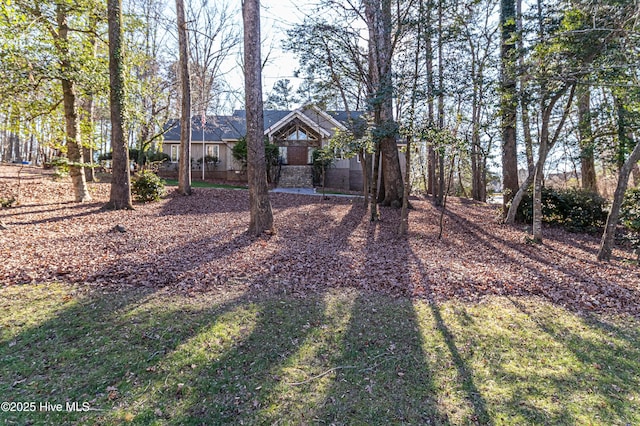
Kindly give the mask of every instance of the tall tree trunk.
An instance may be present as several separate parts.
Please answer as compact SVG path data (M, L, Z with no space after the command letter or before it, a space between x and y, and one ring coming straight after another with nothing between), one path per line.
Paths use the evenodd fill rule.
M9 125L9 114L4 114L4 123L2 127L2 141L0 144L0 161L9 162L10 152L9 148L11 141L9 131L8 129Z
M95 102L93 93L89 93L83 104L84 115L83 120L85 123L84 129L83 156L83 162L89 166L84 167L86 179L91 182L95 180L95 169L93 166L93 157L95 145L94 143L95 125ZM86 45L88 51L90 51L93 58L97 58L98 39L95 33L97 33L97 15L91 14L90 18L89 29L91 33L87 40Z
M93 140L94 118L94 99L92 94L84 101L83 108L87 122L86 140L82 145L83 164L88 165L84 167L86 180L89 182L95 181L95 176L93 164Z
M533 190L533 215L532 232L533 240L538 243L542 243L543 238L542 221L542 187L544 171L544 167L548 153L549 148L546 142L543 147L542 143L540 147L539 159L536 166L533 181L534 185Z
M621 206L624 200L624 195L626 191L630 174L633 167L640 159L640 143L637 143L632 152L620 169L619 173L617 186L614 195L610 211L602 238L600 248L597 257L598 261L609 261L611 257L616 227L618 223Z
M179 54L181 89L182 100L181 105L181 117L180 121L181 131L179 167L178 178L178 192L183 195L191 195L192 191L191 184L191 99L189 65L188 41L183 0L176 0L177 23L178 31Z
M377 145L373 157L373 168L371 184L370 205L370 221L374 222L379 220L379 214L377 206L377 197L378 185L380 173L379 174L380 164L380 151Z
M61 57L61 83L63 95L63 100L65 120L67 154L70 165L68 165L76 202L83 202L91 200L87 185L83 167L80 166L82 161L79 120L78 118L75 85L69 76L71 69L69 46L69 28L66 13L62 5L58 5L56 13L58 28L58 34L57 47Z
M473 99L472 110L472 124L471 147L471 156L470 154L472 177L472 197L474 200L486 202L486 172L485 168L486 162L486 157L482 150L480 135L482 107L479 102L483 95L482 85L483 83L483 74L482 67L478 65L478 69L474 66L474 79Z
M260 35L260 0L243 0L242 7L243 12L244 38L245 91L247 130L247 173L249 189L250 221L248 232L253 235L259 235L265 233L272 233L274 229L272 210L268 194L264 138L264 123L262 93Z
M530 97L528 91L528 85L531 77L529 73L525 71L525 62L523 53L519 53L517 62L521 73L519 80L520 84L519 93L519 97L521 112L521 120L522 124L525 148L525 152L527 163L527 168L532 174L535 168L533 149L533 141L531 133L531 128L529 114ZM522 0L516 0L516 25L517 37L516 48L518 52L524 51L523 34L522 5Z
M445 191L445 184L446 186L445 177L445 158L443 150L439 150L441 151L437 154L438 164L438 192L436 200L436 205L441 207L444 203Z
M597 186L595 165L594 152L594 141L591 123L590 98L590 88L588 84L579 85L577 95L578 123L580 154L582 188L594 192L598 191Z
M371 84L373 91L370 96L376 119L375 124L379 148L382 155L384 182L384 197L383 204L401 208L403 191L403 182L396 139L397 135L397 125L393 118L392 44L391 39L392 25L391 0L365 0L365 13L369 34L369 72Z
M363 149L357 153L360 160L362 174L363 176L363 194L364 200L363 204L365 208L368 208L369 204L370 189L371 175L372 172L371 167L372 167L371 154L366 153Z
M436 154L435 149L433 145L433 141L427 141L428 145L427 150L427 169L428 181L427 192L434 196L434 200L437 196L436 168Z
M444 131L445 116L444 118L444 70L443 49L444 45L443 36L443 0L438 0L438 34L437 41L438 63L438 89L437 110L438 130ZM438 164L437 189L437 195L435 201L436 206L442 206L444 202L445 182L445 159L444 157L445 147L439 146L436 155Z
M535 177L535 173L536 165L535 165L529 169L527 177L521 185L516 193L512 199L505 219L505 223L510 224L514 223L518 208L528 188L532 183Z
M432 2L428 2L426 7L425 28L427 28L425 36L425 45L427 97L427 125L431 127L435 125L434 114L434 85L433 56L432 33L431 29L432 25ZM433 145L433 141L427 141L427 180L426 189L427 193L435 196L436 192L436 173L435 175L436 161L435 150Z
M415 108L417 93L417 83L419 76L419 65L420 49L422 34L421 28L419 25L416 39L417 43L415 50L413 76L413 81L411 91L411 99L409 121L409 134L407 138L405 160L406 164L405 173L405 182L401 214L401 221L399 229L399 235L403 236L407 234L409 225L408 215L409 203L408 199L411 191L411 151L413 148L412 142L415 131L414 125L415 121ZM423 0L419 1L419 16L423 15Z
M516 74L516 59L517 51L515 42L516 30L516 13L515 0L501 0L500 15L501 39L501 108L502 146L502 158L504 201L503 207L505 215L509 203L519 188L518 181L517 147L516 132L517 97Z
M482 81L478 81L478 77L476 72L475 55L473 55L471 68L472 72L473 89L472 102L472 128L470 152L470 157L472 181L471 195L473 200L484 201L481 194L482 192L483 178L484 174L482 168L482 155L480 141L480 106L478 101L479 95L479 86Z
M125 94L124 87L123 48L122 44L123 38L122 15L122 0L108 0L109 54L110 100L111 136L111 145L113 154L112 161L112 180L110 190L110 199L105 208L114 209L133 209L132 203L128 147L123 126L124 120L124 106Z
M21 161L19 133L20 133L20 120L18 108L13 107L10 113L10 117L9 121L10 125L9 136L9 140L8 161Z

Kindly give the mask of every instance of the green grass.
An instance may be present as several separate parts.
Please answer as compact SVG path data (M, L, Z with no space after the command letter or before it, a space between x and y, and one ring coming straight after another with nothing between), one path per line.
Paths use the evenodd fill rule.
M247 186L238 185L222 184L212 183L204 181L192 181L191 186L197 188L209 188L232 189L247 189ZM162 179L166 186L178 186L178 180L172 179L166 179Z
M137 424L141 425L258 424L494 424L615 425L640 424L640 320L632 318L595 316L586 318L539 300L497 298L478 304L451 302L438 305L342 290L302 298L238 294L181 296L137 290L111 292L49 284L0 288L0 396L4 401L64 404L69 401L88 402L91 411L71 413L36 412L32 413L0 412L0 424Z

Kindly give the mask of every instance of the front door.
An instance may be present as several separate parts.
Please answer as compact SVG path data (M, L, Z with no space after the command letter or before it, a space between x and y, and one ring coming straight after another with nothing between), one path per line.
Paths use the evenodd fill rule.
M288 152L287 159L288 165L308 165L308 146L289 146L287 149L287 154Z

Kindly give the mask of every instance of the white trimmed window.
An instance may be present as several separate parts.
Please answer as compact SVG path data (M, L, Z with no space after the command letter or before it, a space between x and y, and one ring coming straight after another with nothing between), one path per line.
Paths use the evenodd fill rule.
M173 162L178 162L179 158L179 145L173 144L171 145L170 146L170 161Z
M219 159L220 159L219 150L219 145L215 144L211 145L206 145L206 156L215 157Z

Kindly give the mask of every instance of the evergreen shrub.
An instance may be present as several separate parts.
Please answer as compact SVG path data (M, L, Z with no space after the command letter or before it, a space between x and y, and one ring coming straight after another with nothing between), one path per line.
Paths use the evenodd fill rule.
M165 193L165 186L163 181L154 173L148 170L144 170L135 175L132 182L132 194L137 201L144 202L158 201Z
M627 231L625 237L631 244L640 261L640 188L635 188L627 190L620 212L620 221Z
M601 229L607 219L606 200L598 194L580 189L558 189L543 187L542 192L542 210L543 222L559 225L571 232L595 232ZM529 189L521 202L516 215L516 220L525 223L533 223L533 205L532 188Z

